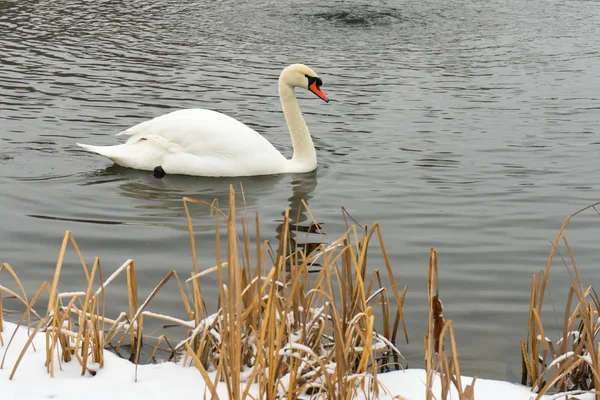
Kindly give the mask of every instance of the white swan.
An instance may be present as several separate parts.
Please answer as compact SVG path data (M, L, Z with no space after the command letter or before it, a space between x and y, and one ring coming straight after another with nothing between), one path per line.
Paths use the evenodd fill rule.
M126 143L112 146L96 146L77 143L82 148L109 158L119 165L142 170L153 170L156 177L161 177L165 174L178 174L215 177L224 176L243 176L309 172L317 167L317 156L311 137L298 105L294 88L299 87L309 90L325 101L330 101L321 89L322 82L313 70L303 64L293 64L284 69L279 78L279 94L284 114L292 140L293 150L293 158L287 159L267 140L256 131L233 118L219 112L203 109L185 109L172 112L141 123L117 134L130 136Z

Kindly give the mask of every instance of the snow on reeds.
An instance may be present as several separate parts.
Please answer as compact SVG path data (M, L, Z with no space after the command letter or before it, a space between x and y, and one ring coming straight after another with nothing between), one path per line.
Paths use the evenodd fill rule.
M269 243L261 241L257 216L253 242L248 215L236 216L235 192L231 187L228 211L216 205L189 198L184 199L192 251L193 269L187 279L182 281L175 271L168 272L146 299L138 298L135 263L129 259L105 280L98 258L90 268L86 263L71 232L64 235L52 283L44 282L30 300L11 265L3 264L0 273L11 275L18 292L0 284L0 314L2 292L19 300L26 309L17 324L28 326L31 334L10 374L11 379L17 373L21 359L37 335L45 335L46 369L51 376L64 363L77 362L83 375L93 375L104 366L103 349L109 345L117 351L127 345L131 361L138 364L144 340L144 320L150 317L180 326L187 332L184 339L172 347L165 335L159 337L152 352L153 356L161 344L169 343L171 358L199 370L211 398L218 398L217 384L225 385L229 399L254 398L254 388L258 387L258 398L296 398L303 396L337 399L350 399L358 395L373 398L386 389L378 385L378 371L402 356L395 345L400 322L406 335L402 309L406 288L400 290L396 283L378 224L362 229L352 224L340 238L329 245L322 244L310 252L293 245L288 214L285 214L279 249L275 254L271 252ZM203 271L198 267L190 208L193 203L208 207L215 219L215 242L216 266ZM146 308L167 282L175 280L181 296L181 306L187 316L183 319L151 312ZM70 245L77 255L88 285L79 291L59 292L59 285L64 259ZM105 315L105 290L114 279L127 279L128 309L114 319ZM219 307L213 311L206 310L201 281L208 274L217 274ZM367 270L368 252L372 240L377 242L384 261L383 272L376 269ZM38 315L34 309L41 294L50 294L45 315ZM227 243L220 243L223 229L227 234ZM382 286L384 272L389 286ZM12 337L4 345L11 346ZM381 318L376 324L375 315Z

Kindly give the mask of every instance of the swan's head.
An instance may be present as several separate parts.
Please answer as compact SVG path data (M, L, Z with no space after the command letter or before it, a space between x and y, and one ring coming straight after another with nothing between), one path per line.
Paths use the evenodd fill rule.
M302 64L292 64L283 70L280 76L280 80L292 87L298 87L306 89L312 92L327 103L329 100L326 94L321 90L322 81L312 69Z

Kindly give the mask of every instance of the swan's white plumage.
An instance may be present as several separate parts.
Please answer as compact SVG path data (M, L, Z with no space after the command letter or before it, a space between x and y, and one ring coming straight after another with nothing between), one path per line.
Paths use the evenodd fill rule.
M288 160L262 136L242 123L224 114L204 109L185 109L172 112L141 123L118 134L130 136L124 144L112 146L98 146L80 145L84 148L110 158L119 165L142 170L151 170L160 165L167 173L212 176L235 176L268 174L274 169L283 167Z
M294 147L294 157L290 160L283 156L272 144L256 131L231 117L215 111L204 109L185 109L172 112L141 123L117 134L130 136L124 144L109 146L97 146L78 144L82 148L109 158L119 165L142 170L151 170L160 165L167 174L179 174L205 176L243 176L298 172L307 172L316 169L316 153L311 139L297 104L293 87L308 87L305 75L316 76L311 69L298 63L285 69L280 76L279 87L280 97Z

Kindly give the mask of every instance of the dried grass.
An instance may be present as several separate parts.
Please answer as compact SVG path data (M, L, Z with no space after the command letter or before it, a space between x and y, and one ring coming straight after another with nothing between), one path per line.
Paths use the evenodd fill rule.
M540 399L544 394L554 391L576 393L599 390L600 386L600 343L597 338L600 327L599 313L600 309L600 300L593 286L584 287L571 247L566 237L565 230L573 217L586 211L593 211L598 215L597 203L580 210L566 218L553 243L546 267L533 277L531 291L527 339L521 342L522 362L522 384L530 385L537 394L536 399ZM555 342L547 338L541 317L545 294L552 263L557 256L570 274L571 284L567 297L561 337ZM559 247L562 243L565 254L561 254ZM596 399L600 399L600 393L596 391Z
M428 292L429 306L428 329L424 339L425 347L426 393L426 399L430 400L434 398L433 388L435 379L439 379L441 386L441 400L447 400L453 386L456 391L460 400L474 400L474 387L477 377L474 377L471 383L463 388L458 358L455 336L451 320L445 321L443 315L443 306L439 295L438 282L438 258L436 249L431 249L428 267ZM444 343L447 337L450 343L451 355L446 351Z
M174 271L169 272L140 305L134 261L128 260L104 281L99 259L88 268L72 234L67 231L63 239L52 284L43 283L30 301L17 276L8 264L3 264L0 272L5 270L12 276L22 294L0 285L0 296L4 292L18 299L26 308L18 324L30 327L30 337L11 373L11 379L17 371L20 360L37 334L45 335L46 368L51 376L63 363L76 362L81 366L81 374L93 374L104 365L103 350L111 346L118 354L121 347L130 349L130 360L138 365L144 338L144 320L148 318L164 320L185 328L186 338L173 347L164 334L160 336L152 351L153 357L161 344L168 344L171 358L198 369L212 398L218 398L216 388L218 383L224 384L230 399L253 398L250 393L251 385L257 385L259 398L291 399L306 395L316 398L351 399L360 393L370 398L385 390L378 385L377 374L382 367L388 367L394 357L402 357L395 344L400 322L408 341L402 307L407 289L398 290L378 224L362 229L348 224L346 233L331 244L300 248L292 238L290 218L286 212L278 250L273 254L267 241L261 241L258 217L256 217L255 242L251 242L248 215L236 216L235 191L231 188L227 215L217 204L186 198L184 202L192 251L192 270L188 279L183 283ZM193 203L208 206L215 219L215 242L216 266L202 271L198 266L190 207ZM178 286L187 320L153 313L147 310L149 304L166 284L173 279ZM59 290L61 272L69 243L75 251L87 283L85 290L65 293ZM127 281L128 311L113 319L105 316L105 289L116 279L124 275ZM207 274L217 274L219 288L219 307L211 315L206 308L201 283ZM381 271L367 268L369 246L372 241L378 242L390 287L384 286ZM37 315L33 308L42 293L50 294L45 316ZM227 233L226 254L221 254L221 232L224 228ZM309 231L318 230L320 225L313 219ZM375 330L376 326L383 326L383 334ZM376 313L381 321L375 322ZM0 317L0 342L2 329Z

